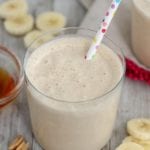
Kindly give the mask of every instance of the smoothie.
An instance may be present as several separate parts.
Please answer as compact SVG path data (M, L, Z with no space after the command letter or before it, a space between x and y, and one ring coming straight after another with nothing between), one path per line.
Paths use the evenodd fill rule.
M145 65L148 67L150 67L150 0L133 0L132 15L132 44L133 50L138 59Z
M34 134L38 141L45 150L100 150L108 141L111 135L114 126L121 90L121 83L120 81L123 75L123 66L118 56L109 48L102 44L93 60L89 61L84 59L85 54L90 46L91 40L85 37L73 36L66 36L54 40L43 45L35 50L28 59L25 68L26 74L30 84L27 84L27 89L29 108L30 108L31 120Z

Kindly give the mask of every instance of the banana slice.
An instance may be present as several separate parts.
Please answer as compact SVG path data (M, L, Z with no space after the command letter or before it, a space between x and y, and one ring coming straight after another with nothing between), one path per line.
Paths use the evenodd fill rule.
M150 140L150 119L133 119L129 121L128 120L127 126L127 130L130 135L137 139L142 140Z
M144 147L144 150L150 150L150 140L144 141L146 140L141 140L133 138L135 137L130 136L126 137L123 141L123 143L132 142L136 143Z
M53 39L53 35L46 33L48 34L43 35L41 34L45 34L41 31L37 30L34 30L28 33L27 34L24 38L24 43L27 48L31 45L31 48L35 48L34 49L49 41Z
M150 140L140 140L135 138L131 136L127 136L123 141L123 143L129 142L133 142L139 144L143 145L142 144L150 145Z
M140 145L133 142L126 142L128 143L124 143L120 145L120 146L115 149L117 150L144 150L144 148Z
M4 23L4 24L6 31L9 31L7 32L13 35L17 35L17 36L19 35L23 35L28 32L33 28L34 22L33 17L30 15L26 15L24 16L15 18L6 20Z
M37 17L36 22L36 27L41 30L45 31L52 30L56 30L56 31L61 29L62 28L66 25L66 17L61 14L57 12L46 12L41 14Z
M144 150L150 150L150 144L141 144L144 148Z
M26 47L28 47L32 44L30 43L34 43L32 42L34 41L43 34L42 33L42 32L38 30L34 30L30 32L25 35L24 39L24 43Z
M137 143L139 143L140 140L136 139L135 138L131 136L127 136L123 141L122 143L132 142Z
M25 0L9 0L5 2L0 5L0 17L5 19L9 19L19 16L17 15L21 16L27 13L28 9L28 8L27 4Z

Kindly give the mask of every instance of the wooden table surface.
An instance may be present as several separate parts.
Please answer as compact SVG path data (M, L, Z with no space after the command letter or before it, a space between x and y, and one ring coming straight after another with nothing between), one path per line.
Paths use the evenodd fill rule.
M125 129L127 120L136 117L150 117L150 87L143 83L139 82L132 81L126 78L122 94L122 96L119 108L118 116L115 128L112 137L110 141L103 150L114 150L117 145L121 143L121 141L126 135L126 131ZM17 99L15 103L4 109L0 113L0 150L7 150L7 146L10 140L14 138L18 134L23 134L30 144L32 150L42 150L34 138L31 131L31 126L29 116L28 107L25 93L24 95L24 88L22 92ZM32 14L36 16L40 12L48 10L54 10L59 11L66 15L68 19L68 26L78 26L83 18L86 12L85 8L81 5L75 0L27 0L30 4L30 10ZM107 34L117 44L124 49L126 56L129 56L133 58L131 51L130 40L130 0L124 0L121 7L116 15L112 24ZM98 27L100 20L101 20L110 1L111 0L96 0L92 7L91 7L84 20L81 26L88 27L96 30ZM4 29L2 21L0 21L0 44L2 44L14 51L22 61L26 51L25 46L24 48L22 37L15 37L8 34ZM6 0L0 0L1 2Z

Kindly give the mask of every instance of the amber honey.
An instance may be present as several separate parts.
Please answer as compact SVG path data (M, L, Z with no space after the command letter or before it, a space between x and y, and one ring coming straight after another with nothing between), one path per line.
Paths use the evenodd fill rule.
M1 100L9 95L12 90L13 90L16 85L14 78L12 77L10 73L9 73L4 69L0 67L0 100ZM1 101L0 107L2 107L7 104L4 102L4 103ZM11 101L10 99L9 103Z

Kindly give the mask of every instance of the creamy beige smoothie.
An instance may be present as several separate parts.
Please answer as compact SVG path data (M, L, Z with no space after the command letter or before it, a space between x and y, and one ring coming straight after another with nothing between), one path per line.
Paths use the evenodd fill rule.
M114 126L121 90L121 79L123 75L123 67L119 58L113 51L104 45L101 45L98 52L94 58L90 61L85 60L84 57L91 43L90 39L84 37L72 36L68 36L56 39L36 49L29 57L25 68L28 79L31 84L27 84L27 91L32 125L34 134L38 141L45 150L100 150L109 140Z
M133 50L138 59L145 65L148 67L150 67L150 0L133 0L132 15L132 44Z

